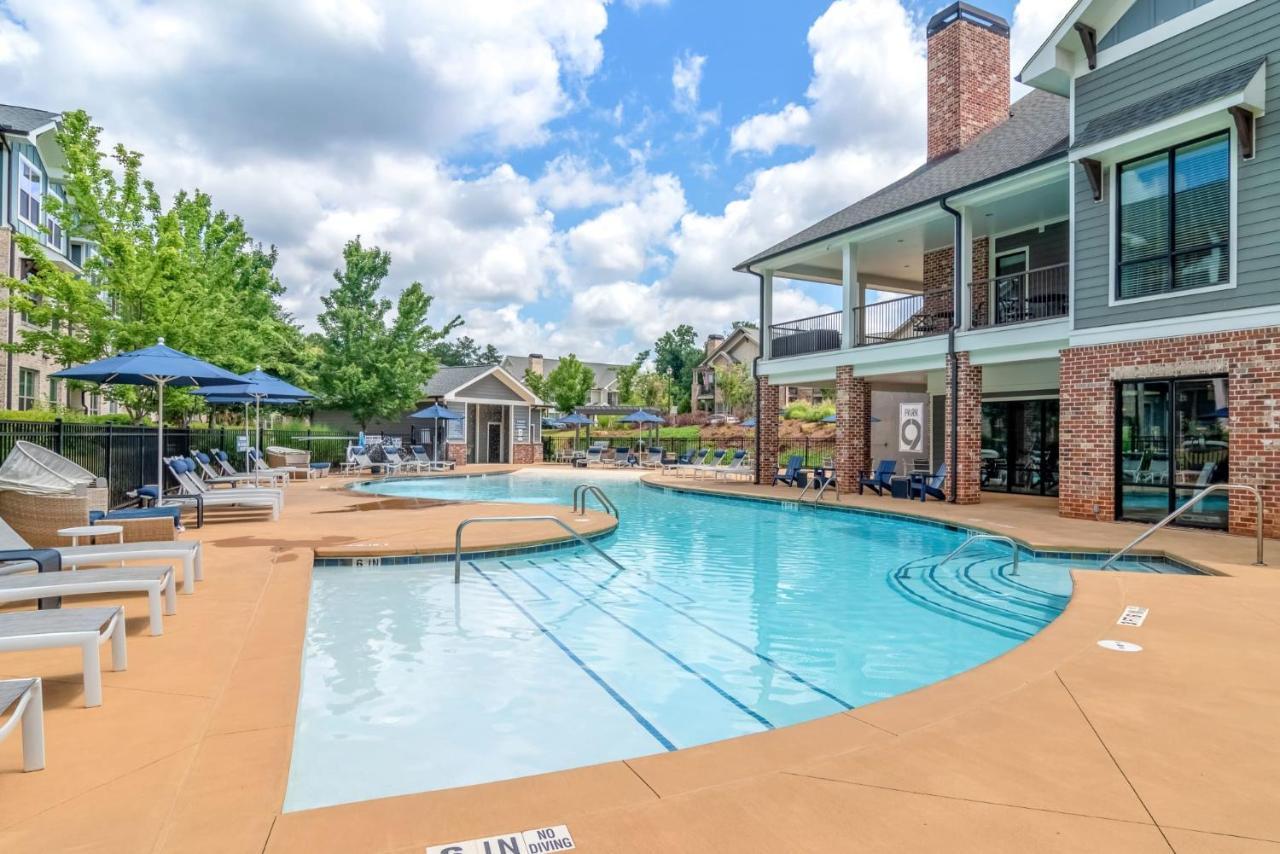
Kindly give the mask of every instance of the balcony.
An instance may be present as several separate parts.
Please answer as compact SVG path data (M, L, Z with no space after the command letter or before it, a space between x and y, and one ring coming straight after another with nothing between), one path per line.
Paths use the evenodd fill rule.
M953 315L951 293L947 291L936 294L908 296L874 303L853 309L854 346L865 346L923 338L946 333L951 325ZM842 350L841 311L781 323L770 326L771 358L775 359Z
M841 335L842 311L775 324L770 327L770 358L782 358L840 350L842 346Z
M1069 264L1059 264L995 278L971 282L970 289L972 312L969 325L976 330L1068 316L1069 309Z

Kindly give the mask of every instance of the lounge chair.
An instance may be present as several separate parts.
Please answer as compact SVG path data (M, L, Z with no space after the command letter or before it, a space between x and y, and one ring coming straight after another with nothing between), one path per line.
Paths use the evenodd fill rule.
M728 465L716 468L714 473L717 478L725 477L750 475L752 473L750 468L748 455L745 450L737 450L733 454Z
M605 462L603 458L603 449L594 445L587 450L584 456L584 467L588 467L592 465L603 465Z
M918 496L923 503L929 496L945 502L946 495L942 488L947 476L948 468L946 464L941 464L933 475L929 475L917 473L911 475L909 494L912 499Z
M158 496L158 503L163 505L176 503L197 506L197 526L202 526L204 511L211 508L270 509L273 521L278 520L284 501L283 491L279 489L253 487L215 491L194 476L194 465L184 458L170 458L165 461L166 468L178 485L180 492L175 494L165 494Z
M145 592L148 596L150 632L153 636L163 635L163 616L176 614L176 596L173 568L168 566L87 569L76 571L40 572L33 574L0 576L0 604L33 601L48 597L107 594L121 592Z
M34 550L38 553L48 551L57 552L62 567L75 569L80 567L125 561L181 560L184 566L183 591L188 594L194 593L194 583L203 579L201 543L197 541L155 541L148 542L110 543L57 548L50 550ZM31 552L31 546L1 518L0 521L0 549L11 551L23 550ZM0 552L0 561L16 559L5 557L5 552Z
M251 447L248 451L248 460L252 472L256 473L278 475L283 473L288 479L298 475L308 479L312 476L312 471L309 465L305 466L268 466L257 449Z
M102 680L100 667L99 646L107 640L111 642L113 672L127 669L127 658L124 609L119 606L35 611L0 612L0 653L54 648L77 647L81 649L86 708L102 705Z
M664 452L661 447L649 447L645 459L641 461L641 465L646 468L662 468Z
M0 680L0 717L11 711L9 719L0 725L0 742L20 724L22 730L23 770L27 772L42 770L45 766L43 720L43 702L42 681L38 678Z
M421 474L422 468L422 464L416 459L405 459L399 450L384 448L384 455L388 463L394 466L395 470L415 471Z
M804 460L803 456L799 455L793 455L789 457L788 462L783 472L775 474L773 485L781 483L793 487L799 485L801 478L801 471Z
M452 470L456 467L456 463L452 460L433 460L427 451L426 447L422 445L410 445L409 449L415 461L419 463L424 469L440 471Z
M873 490L877 496L883 496L884 492L891 489L892 480L896 471L897 463L895 459L885 459L880 461L874 470L869 474L865 472L860 473L858 481L858 494L863 494L864 488Z
M701 454L704 458L706 453L705 449L700 449L697 451L687 451L677 456L675 460L671 462L665 462L662 467L664 473L672 472L677 473L682 469L692 465L696 454Z
M700 464L697 464L692 467L692 472L695 479L699 477L700 473L707 472L714 475L715 471L721 467L728 452L726 449L716 449L707 460Z
M259 485L264 478L253 474L220 475L212 466L212 457L199 451L192 450L189 457L195 467L194 474L209 486L228 486L235 487L247 485Z
M628 447L615 447L612 463L615 467L631 467L633 464L634 459L637 465L639 460L635 458Z
M250 472L246 473L238 472L231 464L227 453L220 449L213 449L210 453L211 460L222 476L237 477L247 477L254 478L255 485L265 480L274 486L286 484L290 479L288 472Z

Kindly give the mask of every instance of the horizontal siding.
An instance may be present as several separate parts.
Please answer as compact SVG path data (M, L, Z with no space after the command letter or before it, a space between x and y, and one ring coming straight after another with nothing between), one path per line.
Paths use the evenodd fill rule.
M1280 305L1280 138L1280 113L1272 112L1258 121L1256 159L1232 163L1238 178L1235 289L1222 291L1192 292L1152 302L1108 306L1111 258L1110 203L1094 203L1083 174L1076 179L1075 327L1081 328L1191 316L1202 313ZM1267 96L1273 101L1280 97L1280 0L1259 0L1184 34L1077 80L1075 112L1078 130L1094 118L1142 100L1160 92L1234 66L1250 58L1267 55Z
M490 375L481 378L455 392L454 396L461 399L482 399L524 402L520 395L515 392L495 376Z
M1031 270L1066 263L1068 259L1068 220L1046 225L1043 230L1037 228L1013 234L1001 236L996 239L995 250L996 255L1026 247L1029 252L1028 264Z

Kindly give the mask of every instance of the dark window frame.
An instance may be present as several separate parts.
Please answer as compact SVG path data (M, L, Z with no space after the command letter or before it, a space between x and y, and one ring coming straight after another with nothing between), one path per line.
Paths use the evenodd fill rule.
M1234 173L1234 152L1231 131L1226 129L1157 149L1116 164L1115 171L1115 282L1114 299L1119 302L1183 292L1192 293L1221 285L1196 286L1180 288L1176 286L1176 259L1181 256L1221 248L1227 252L1227 281L1231 280L1234 274L1231 253L1232 236L1231 226L1233 199L1228 198L1228 219L1225 240L1183 248L1175 247L1176 227L1176 151L1211 140L1224 139L1227 144L1227 179L1229 195ZM1167 160L1167 213L1168 249L1162 253L1155 253L1134 259L1123 260L1123 237L1124 231L1122 181L1125 168L1135 163L1151 159L1162 154ZM1162 259L1166 260L1169 277L1167 289L1137 296L1125 296L1122 292L1124 267L1152 263Z

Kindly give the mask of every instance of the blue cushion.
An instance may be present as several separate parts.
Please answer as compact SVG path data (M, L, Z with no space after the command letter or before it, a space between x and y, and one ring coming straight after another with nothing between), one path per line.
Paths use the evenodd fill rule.
M198 451L194 451L194 455L201 463L208 464L210 461L210 457L202 452Z
M225 461L229 458L226 452L221 450L215 450L214 453L220 461Z
M144 497L152 499L157 499L159 496L159 488L155 485L145 485L138 488L137 493L140 497Z
M331 467L331 463L327 462L312 462L309 466L313 469L327 469Z
M170 518L176 528L180 524L181 508L176 506L168 506L164 507L138 508L127 508L108 511L104 514L100 511L94 511L90 513L90 521L92 525L100 521L108 522L119 519L158 518Z

